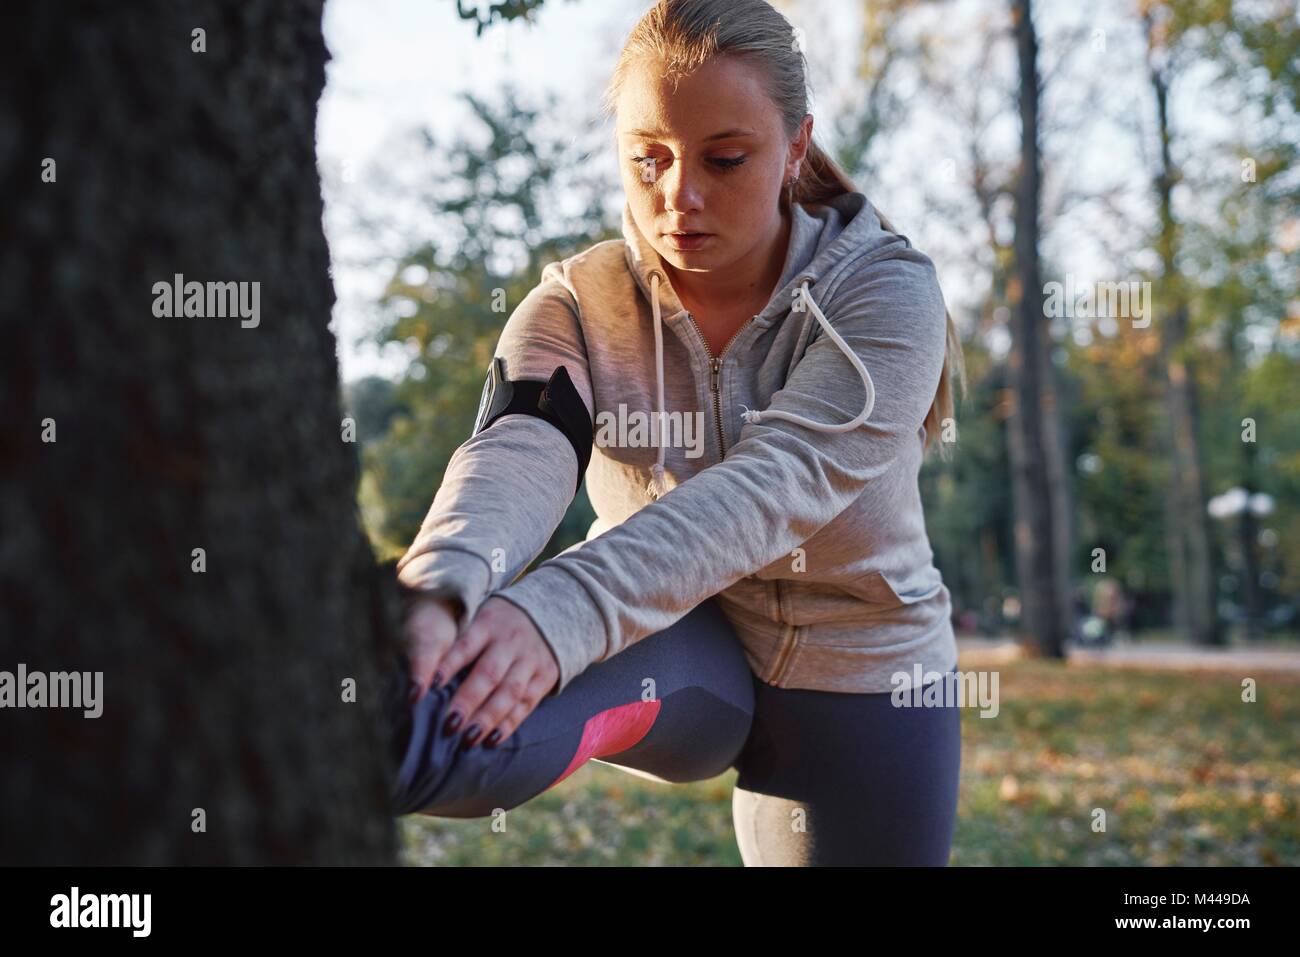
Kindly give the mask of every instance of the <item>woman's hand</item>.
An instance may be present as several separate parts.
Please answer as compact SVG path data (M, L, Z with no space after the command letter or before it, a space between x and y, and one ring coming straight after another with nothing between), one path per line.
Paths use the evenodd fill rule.
M409 618L413 631L411 635L412 670L422 695L435 671L445 680L473 662L474 666L448 705L445 734L465 728L464 748L483 740L485 747L495 747L511 735L559 680L559 668L554 655L528 616L509 601L491 596L481 605L475 617L457 639L449 600L432 599L417 603Z

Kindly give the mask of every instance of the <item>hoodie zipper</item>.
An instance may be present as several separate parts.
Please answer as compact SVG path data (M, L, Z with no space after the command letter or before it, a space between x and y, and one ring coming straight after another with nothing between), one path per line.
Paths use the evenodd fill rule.
M773 675L769 683L776 686L782 679L787 671L798 636L798 627L791 623L784 623L783 612L781 605L781 579L774 580L778 610L778 619L783 622L783 628L789 628L789 635L784 637L782 645L779 649Z
M779 653L774 675L768 683L774 686L778 686L788 668L796 642L797 634L796 626L789 624L784 627L790 628L790 632L786 642Z
M720 393L719 378L721 364L731 344L748 325L758 317L755 316L745 322L729 339L725 344L719 356L713 356L693 314L688 311L686 315L694 327L710 358L711 374L710 384L712 393L715 424L721 457L725 458L726 449L723 434L720 404Z
M720 407L720 392L719 377L721 363L732 343L747 326L758 317L754 316L740 327L725 344L720 355L714 357L692 313L687 311L686 315L694 327L710 358L711 376L711 388L715 417L715 424L721 453L725 458L725 444L723 436ZM791 659L794 647L797 642L798 628L792 624L786 625L790 630L778 652L775 673L769 683L775 685L783 678ZM773 583L775 587L778 619L782 617L781 600L781 580L776 578Z

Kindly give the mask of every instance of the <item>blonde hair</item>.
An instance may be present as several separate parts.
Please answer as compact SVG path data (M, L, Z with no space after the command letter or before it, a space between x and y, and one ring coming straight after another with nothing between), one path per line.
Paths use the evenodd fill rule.
M607 120L615 114L620 91L630 71L647 61L660 63L675 84L714 56L742 57L759 67L771 100L781 113L786 136L793 140L807 111L806 63L795 31L787 19L765 0L659 0L637 23L626 40L602 100L602 113ZM849 177L813 137L794 186L783 190L779 202L818 205L857 189ZM939 434L944 421L954 416L953 376L965 395L966 379L962 346L950 313L946 313L947 325L945 360L934 401L924 421L927 451ZM887 218L868 200L885 231L897 232ZM940 447L941 458L949 458L945 442Z

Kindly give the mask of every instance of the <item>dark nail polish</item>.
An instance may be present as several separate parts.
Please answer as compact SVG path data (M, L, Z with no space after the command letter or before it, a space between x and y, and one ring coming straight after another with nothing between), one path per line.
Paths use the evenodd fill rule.
M408 690L408 700L409 704L414 705L418 701L419 695L419 684L413 680L409 683Z
M467 750L475 744L476 740L481 732L481 728L479 724L475 723L468 728L462 741L461 750Z
M462 720L462 715L458 712L453 711L444 724L444 733L448 735L454 734L461 724Z
M486 748L493 748L501 738L501 733L499 729L495 729L486 739L482 745Z
M432 681L431 690L437 690L442 686L444 679L442 672L440 670L435 672Z

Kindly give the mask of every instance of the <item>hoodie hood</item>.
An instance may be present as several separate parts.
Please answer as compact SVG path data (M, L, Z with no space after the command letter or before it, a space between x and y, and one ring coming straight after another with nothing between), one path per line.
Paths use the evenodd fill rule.
M782 275L770 300L751 321L766 327L796 311L810 309L823 329L858 372L866 390L866 402L857 416L844 423L823 423L781 411L742 409L742 419L749 424L780 418L822 432L847 431L861 426L870 415L875 401L875 386L866 367L827 319L812 294L812 286L844 260L861 254L874 235L878 238L883 230L877 214L863 193L853 192L836 196L810 213L801 203L791 204L791 227ZM624 204L622 225L627 266L651 306L655 337L657 415L662 426L664 419L663 324L688 315L669 282L667 266L634 221L629 204ZM665 448L661 441L647 491L655 500L667 491L664 475Z

